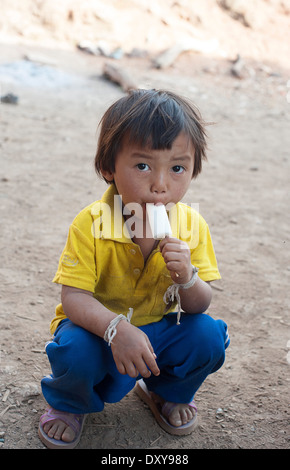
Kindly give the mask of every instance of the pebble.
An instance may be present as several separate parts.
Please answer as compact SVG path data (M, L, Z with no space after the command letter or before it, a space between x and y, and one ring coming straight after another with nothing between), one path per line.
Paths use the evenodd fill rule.
M23 385L20 391L21 394L23 398L25 398L40 395L40 390L38 385L34 383L27 383Z
M9 93L0 97L2 98L0 99L1 103L12 104L18 104L18 96L13 94L14 93Z

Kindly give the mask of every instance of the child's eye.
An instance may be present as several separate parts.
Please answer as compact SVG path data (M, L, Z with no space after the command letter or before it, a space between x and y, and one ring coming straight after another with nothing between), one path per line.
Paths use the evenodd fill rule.
M176 166L172 167L173 172L176 173L181 173L185 170L183 166L178 165L174 165Z
M150 168L149 167L147 164L143 163L139 163L138 165L137 163L137 168L141 171L146 171Z

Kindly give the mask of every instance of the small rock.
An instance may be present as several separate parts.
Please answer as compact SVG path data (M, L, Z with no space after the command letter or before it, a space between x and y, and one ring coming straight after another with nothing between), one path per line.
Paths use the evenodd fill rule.
M40 395L40 391L39 386L35 383L25 383L20 390L20 393L23 398L27 398L29 397L36 396Z
M81 41L81 42L77 44L77 48L82 51L94 55L99 56L101 53L99 48L98 45L92 43L88 41Z
M246 74L245 75L246 70L245 68L245 64L243 60L240 56L239 54L238 54L230 70L232 75L237 78L240 79L241 79L245 78Z
M12 104L16 105L17 103L18 105L18 96L13 94L14 93L9 93L0 97L2 98L0 99L1 103Z
M110 57L114 59L119 60L123 57L124 53L123 49L120 47L118 47L112 51L109 56Z

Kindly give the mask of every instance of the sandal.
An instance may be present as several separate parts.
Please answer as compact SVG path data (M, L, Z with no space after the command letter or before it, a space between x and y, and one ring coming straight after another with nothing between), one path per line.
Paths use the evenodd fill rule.
M159 425L166 431L171 434L176 435L185 435L189 434L193 431L197 424L197 408L194 401L191 401L188 405L194 409L195 413L193 419L187 423L183 425L178 426L174 426L168 422L168 418L172 410L179 404L168 402L166 402L162 405L154 400L143 379L140 379L136 385L135 390L138 396L149 406Z
M51 449L60 448L72 449L76 447L80 440L81 435L86 415L82 414L74 414L66 412L58 411L51 407L48 407L45 412L40 418L38 433L41 440L47 447ZM48 422L57 419L59 419L72 428L75 433L75 438L72 442L67 442L49 437L45 432L42 426Z

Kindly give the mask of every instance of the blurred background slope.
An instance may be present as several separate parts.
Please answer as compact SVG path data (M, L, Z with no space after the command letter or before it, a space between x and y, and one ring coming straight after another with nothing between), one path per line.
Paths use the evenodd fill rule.
M289 60L290 0L284 0L164 0L109 0L105 1L97 0L1 0L0 31L0 42L33 43L46 47L72 48L85 41L91 44L96 44L100 41L105 41L110 48L121 48L126 54L134 48L145 50L151 54L155 54L177 43L185 42L193 38L205 41L208 46L208 52L214 56L234 59L237 54L257 60L274 62L287 69Z

